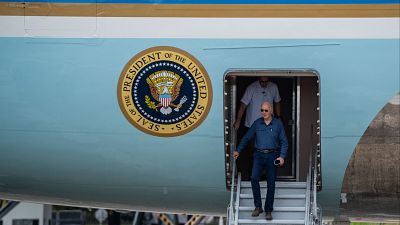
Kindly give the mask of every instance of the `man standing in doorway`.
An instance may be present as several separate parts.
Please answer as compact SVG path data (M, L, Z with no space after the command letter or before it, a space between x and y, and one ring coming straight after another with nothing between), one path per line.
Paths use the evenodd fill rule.
M260 117L259 106L264 102L269 102L274 104L275 113L271 112L277 117L281 116L280 100L281 101L278 88L276 84L270 81L268 77L264 76L259 78L259 79L248 86L242 98L241 99L241 103L234 126L236 130L240 127L241 120L243 116L245 109L246 111L246 116L244 125L248 128L252 125L254 121Z
M252 213L253 217L259 216L259 214L263 212L261 198L259 181L263 170L266 169L267 173L267 194L264 209L266 213L266 220L272 220L272 215L275 189L276 171L275 160L279 161L279 166L284 165L284 158L286 157L288 148L288 143L284 128L281 120L272 117L273 108L271 103L267 102L261 103L261 111L262 117L254 121L254 122L250 128L245 134L233 155L236 160L241 152L252 138L255 137L253 159L253 167L251 177L251 182L254 200L255 209Z
M281 117L281 110L280 103L281 99L277 85L269 80L269 78L265 76L259 77L259 79L248 86L242 98L241 97L241 102L235 123L234 122L234 127L237 131L239 129L243 115L246 109L246 116L244 124L245 128L238 132L238 139L245 133L246 133L255 120L260 117L260 113L259 109L260 105L264 102L269 102L274 105L275 113L271 112L277 117ZM238 163L238 170L241 171L243 180L249 180L250 175L251 171L251 163L252 159L251 154L251 146L249 146L247 151L244 151L241 156Z

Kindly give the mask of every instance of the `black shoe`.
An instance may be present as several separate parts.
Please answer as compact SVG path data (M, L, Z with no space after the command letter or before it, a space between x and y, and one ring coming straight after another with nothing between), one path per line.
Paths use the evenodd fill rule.
M258 207L256 207L253 211L251 215L252 217L256 217L259 216L262 212L263 214L263 209Z
M266 220L272 220L273 219L272 216L271 212L266 212Z

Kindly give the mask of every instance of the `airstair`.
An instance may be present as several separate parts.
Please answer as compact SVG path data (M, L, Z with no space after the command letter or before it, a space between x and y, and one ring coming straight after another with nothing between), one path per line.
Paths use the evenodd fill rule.
M235 162L233 162L233 169L231 191L231 200L227 212L227 225L240 225L267 224L303 224L307 225L322 224L320 207L318 207L316 200L316 167L312 164L310 158L310 165L307 182L277 181L275 185L275 190L274 211L272 212L273 220L265 220L265 213L260 214L258 217L252 217L251 214L254 209L252 190L250 181L242 181L240 172L236 177L235 171L236 167ZM267 183L265 182L260 182L262 201L264 205L266 195Z

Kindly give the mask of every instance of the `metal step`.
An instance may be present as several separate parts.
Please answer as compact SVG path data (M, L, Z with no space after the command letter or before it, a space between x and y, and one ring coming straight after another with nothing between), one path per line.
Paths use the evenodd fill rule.
M281 207L286 206L297 207L301 207L306 205L306 200L305 198L301 199L280 198L275 198L274 203L274 207ZM254 206L253 199L251 198L247 199L240 199L239 205L242 206ZM265 197L262 201L263 205L265 201Z
M280 188L275 188L275 195L285 195L300 194L305 195L306 193L306 189L302 188L286 188L278 187ZM252 189L249 187L245 187L247 188L241 188L241 194L252 194ZM266 195L267 191L267 188L261 188L261 196Z
M278 188L303 188L305 189L306 187L306 183L304 182L275 182L275 187ZM251 187L251 182L249 181L242 181L241 184L241 188ZM267 187L267 183L266 181L262 181L261 183L260 181L260 187Z
M299 194L297 195L275 195L274 204L274 206L279 207L287 206L296 207L301 207L306 205L306 203L305 194ZM239 203L240 206L254 206L253 195L251 194L240 194L240 198ZM265 200L265 195L262 195L262 201L264 204Z
M288 220L290 219L280 220L274 219L269 221L264 219L240 219L239 218L238 223L242 225L252 224L283 224L287 225L296 224L303 224L305 223L304 220Z
M301 199L306 197L306 195L304 194L289 194L283 195L275 194L275 198L284 198L288 199L286 198L295 199ZM252 194L240 194L240 198L243 199L251 198L252 200L253 196ZM265 195L261 198L265 199Z
M304 220L305 214L305 207L274 207L274 211L272 213L274 219L280 220L284 220L288 219L293 220ZM260 219L265 217L265 213L261 213L259 217L252 217L251 214L254 209L254 207L239 207L239 218L242 219Z
M305 207L275 207L274 205L274 211L300 211L304 212L305 211ZM254 209L254 207L244 206L240 206L239 209L241 211L248 211L252 212Z

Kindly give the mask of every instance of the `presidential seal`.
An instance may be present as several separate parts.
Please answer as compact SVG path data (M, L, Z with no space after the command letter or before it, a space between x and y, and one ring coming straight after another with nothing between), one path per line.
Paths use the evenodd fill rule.
M173 47L160 46L147 49L134 56L126 65L121 73L117 88L119 106L124 115L131 124L140 130L146 133L157 136L178 136L189 132L199 126L206 117L210 109L212 101L212 88L210 80L206 71L199 61L187 52L177 48Z

